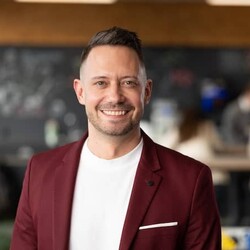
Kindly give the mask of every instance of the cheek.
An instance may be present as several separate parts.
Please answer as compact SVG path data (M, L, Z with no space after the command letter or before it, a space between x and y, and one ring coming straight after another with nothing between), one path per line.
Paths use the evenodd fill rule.
M98 105L100 101L100 98L98 96L94 95L90 94L92 95L88 95L86 92L85 99L85 105L91 108L92 107L94 107Z
M145 104L145 96L142 92L140 95L137 95L131 98L132 101L135 107L137 107L137 109L143 109L143 108Z
M147 97L145 92L142 92L140 98L141 96L140 101L142 106L145 106L143 105L147 104Z

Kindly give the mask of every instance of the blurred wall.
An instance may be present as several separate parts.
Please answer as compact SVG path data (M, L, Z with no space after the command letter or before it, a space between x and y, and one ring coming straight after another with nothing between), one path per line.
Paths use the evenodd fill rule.
M189 3L183 4L145 3L122 3L110 5L90 5L68 4L37 4L15 3L10 0L3 0L0 4L0 45L54 45L69 46L84 45L95 32L101 29L115 25L126 27L137 31L142 39L145 45L156 46L173 46L182 45L186 46L239 47L246 47L250 45L250 24L249 20L250 12L250 7L213 7L203 4L193 4Z

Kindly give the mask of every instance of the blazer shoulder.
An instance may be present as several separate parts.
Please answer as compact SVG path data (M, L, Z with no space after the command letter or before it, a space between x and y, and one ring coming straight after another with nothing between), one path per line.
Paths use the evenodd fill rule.
M188 156L182 154L174 150L159 144L155 142L148 136L143 132L144 140L144 147L143 156L144 162L147 166L149 162L151 167L155 171L160 170L165 173L168 172L184 175L189 174L193 176L196 176L200 174L201 170L205 172L211 172L210 168L205 164Z
M209 167L206 164L199 161L174 150L161 145L155 143L158 156L160 162L163 167L166 165L174 167L176 170L178 169L182 171L192 171L199 172L202 170L210 172L211 171Z
M73 142L57 147L53 149L45 150L47 151L42 151L37 153L32 156L32 159L38 159L40 160L44 158L56 158L60 159L72 148L78 143L78 141L74 141L76 142Z
M64 161L65 157L69 156L73 159L80 157L81 150L83 142L82 138L81 140L70 143L64 145L50 150L37 153L32 156L28 163L28 165L34 172L35 168L37 172L44 171L47 169L50 169L55 167L59 164Z

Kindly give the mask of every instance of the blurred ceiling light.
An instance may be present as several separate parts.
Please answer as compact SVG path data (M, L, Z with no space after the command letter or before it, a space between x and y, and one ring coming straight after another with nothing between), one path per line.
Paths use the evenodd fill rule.
M211 5L224 5L239 6L250 6L250 0L206 0L207 3Z
M111 4L116 2L118 0L14 0L17 2L21 2L38 3L74 3L91 4Z

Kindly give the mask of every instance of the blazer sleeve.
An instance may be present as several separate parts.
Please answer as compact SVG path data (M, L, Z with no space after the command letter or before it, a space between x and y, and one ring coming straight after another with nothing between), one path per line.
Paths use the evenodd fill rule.
M16 216L14 226L12 238L11 243L10 250L18 250L22 249L29 250L36 250L37 248L37 242L35 229L31 211L29 197L29 186L31 170L31 159L26 170L25 176L24 178L22 191L19 202Z
M221 250L221 232L220 219L215 198L211 172L209 168L203 167L200 171L195 187L193 195L190 216L186 234L183 249L188 250Z

